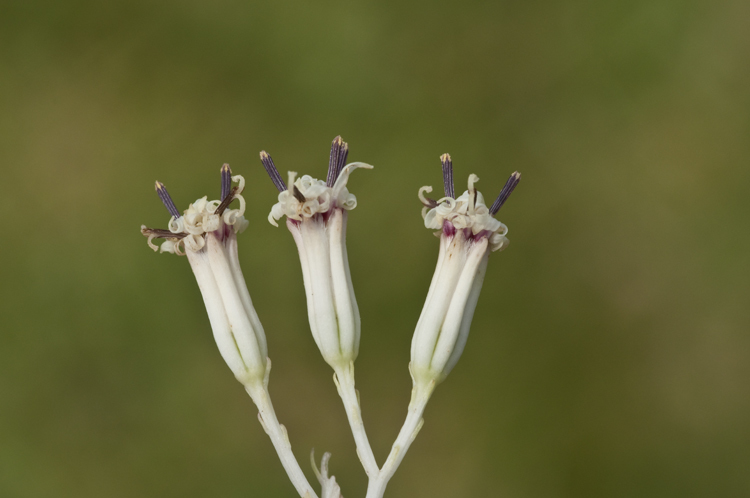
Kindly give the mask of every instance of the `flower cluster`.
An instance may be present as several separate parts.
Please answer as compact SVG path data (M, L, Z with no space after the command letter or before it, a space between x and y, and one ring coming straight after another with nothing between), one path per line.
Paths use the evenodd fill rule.
M160 248L153 243L154 238L165 238L159 251L186 255L200 288L220 353L237 378L245 383L264 379L267 372L267 354L265 333L252 303L239 263L236 234L243 231L249 224L244 217L245 201L241 194L246 183L241 175L232 176L230 165L226 164L221 167L221 196L219 200L208 201L206 196L196 200L181 215L164 185L156 181L156 191L171 216L167 229L154 229L142 226L141 231L148 239L148 245L155 251ZM239 209L229 209L229 205L236 199L239 203ZM238 182L237 186L231 188L232 182Z
M283 217L297 247L306 297L310 331L325 361L333 368L335 384L344 404L360 459L369 478L367 498L382 498L386 486L422 426L424 409L436 385L445 379L463 353L491 253L508 247L508 227L494 217L521 179L515 171L490 207L475 187L478 177L470 174L466 191L455 197L452 160L448 154L441 156L445 194L439 201L424 196L433 190L428 185L418 190L425 227L435 230L440 242L437 265L412 340L410 370L414 385L407 417L385 463L379 468L364 430L358 394L354 384L354 362L359 350L361 322L349 267L346 243L348 213L357 206L357 198L346 189L351 172L358 168L372 169L371 165L358 162L346 164L348 146L339 136L332 142L326 181L289 171L286 183L281 177L270 155L263 151L259 158L279 193L277 203L273 205L267 219L275 227ZM269 435L283 465L301 498L317 498L291 451L287 430L278 422L267 390L270 367L265 334L254 307L239 264L236 235L246 229L243 176L233 176L228 165L221 167L221 194L219 200L197 199L181 214L163 184L157 182L155 190L171 215L166 229L140 228L152 250L186 256L195 275L220 354L258 407L261 424ZM313 467L322 489L322 498L342 498L336 479L328 474L329 453L325 453L318 471L313 457ZM164 239L160 247L153 240ZM230 208L235 199L240 206Z
M356 197L346 189L350 173L357 168L372 169L371 165L357 162L345 165L349 145L337 136L332 143L326 182L307 175L295 180L296 172L288 172L288 185L283 182L270 155L264 151L260 154L263 165L279 191L278 201L272 208L267 220L276 227L280 217L287 216L287 226L293 237L298 249L307 298L308 316L313 337L325 360L334 368L344 367L356 358L359 346L361 325L359 312L350 275L346 245L346 232L347 212L355 208L357 204Z
M229 164L224 164L221 169L222 177L222 192L220 200L208 201L207 195L190 204L184 214L180 214L166 188L162 183L157 181L155 186L157 193L172 216L167 224L168 229L152 229L142 225L141 232L148 237L147 244L155 251L166 252L181 255L186 255L182 248L195 252L200 251L206 245L206 234L220 230L224 227L231 227L235 234L243 232L247 227L249 223L244 217L246 203L241 193L244 189L245 181L241 175L232 176ZM235 199L239 201L240 205L238 209L228 209L229 204ZM156 237L165 239L160 248L152 242ZM238 182L238 186L230 188L232 181Z
M433 188L426 186L421 188L418 195L424 206L422 211L426 228L439 229L440 247L438 262L429 291L412 340L411 359L411 371L416 383L442 382L456 364L464 349L486 270L489 253L508 247L507 226L493 218L520 180L519 172L513 173L492 206L488 208L481 193L475 190L474 185L479 178L473 174L469 176L468 189L458 198L454 198L453 168L450 156L446 153L441 158L446 196L437 201L425 197L424 192L431 192Z

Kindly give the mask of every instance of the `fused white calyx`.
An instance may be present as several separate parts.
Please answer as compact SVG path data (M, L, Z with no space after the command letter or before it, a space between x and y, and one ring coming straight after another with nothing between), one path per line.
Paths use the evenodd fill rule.
M489 239L482 237L474 240L465 230L459 230L451 237L441 237L437 266L412 340L411 357L411 371L415 380L428 381L433 379L439 382L443 380L455 365L463 351L485 274L489 255Z
M279 193L278 200L269 213L268 220L273 226L278 226L277 221L286 215L288 219L301 221L319 214L326 213L336 208L351 210L355 208L357 204L356 196L350 193L346 187L350 173L357 168L373 169L371 165L359 162L345 165L332 187L325 182L307 175L297 178L295 172L289 172L287 188Z
M286 224L295 241L298 250L304 283L310 328L314 339L325 361L335 369L342 368L355 360L358 353L361 323L350 273L346 245L346 232L348 212L357 206L356 197L348 191L347 184L351 172L358 168L372 169L371 165L358 162L346 164L348 145L340 137L336 137L331 146L328 174L325 181L306 176L298 178L296 172L289 172L286 183L281 177L270 155L264 151L260 153L260 159L272 182L279 192L278 201L273 207L268 218L271 224L278 226L277 221L286 215Z
M425 186L420 189L418 196L425 206L422 211L425 227L436 230L442 230L445 222L449 222L456 230L470 230L474 236L486 235L489 239L491 251L503 250L510 243L506 237L508 230L507 226L493 217L481 193L474 188L474 183L480 179L472 173L469 178L467 191L457 198L445 197L436 201L432 201L424 197L424 192L431 192L433 188Z

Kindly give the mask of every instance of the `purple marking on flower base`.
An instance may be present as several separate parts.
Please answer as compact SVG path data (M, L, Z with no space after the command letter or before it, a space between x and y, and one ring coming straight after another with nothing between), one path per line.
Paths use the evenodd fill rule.
M453 168L452 161L450 155L446 153L446 154L441 155L440 160L441 160L444 180L444 188L446 197L455 198L454 184L453 177Z
M287 190L286 184L280 175L270 155L265 151L260 151L260 158L263 165L269 176L276 187L280 192Z
M494 216L499 210L519 183L521 178L521 174L516 170L510 177L501 191L497 198L492 205L490 209L490 213Z
M221 169L221 195L220 199L223 201L227 196L230 192L231 186L231 178L232 174L231 169L229 165L225 163Z
M155 188L158 195L169 212L176 219L182 217L175 205L165 186L160 182L156 181Z
M456 231L456 229L453 224L449 221L448 220L444 220L442 230L444 235L448 236L446 237L451 237L455 235Z

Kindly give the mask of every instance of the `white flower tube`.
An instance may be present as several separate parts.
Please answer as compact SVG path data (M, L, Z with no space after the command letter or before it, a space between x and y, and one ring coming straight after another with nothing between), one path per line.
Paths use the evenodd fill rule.
M282 180L271 158L265 151L260 154L262 163L279 192L278 201L272 208L268 219L275 227L280 218L287 216L286 224L297 245L306 295L309 324L314 339L324 359L335 370L334 380L344 405L357 447L357 453L368 475L372 477L378 474L378 467L364 428L359 401L354 382L354 363L359 349L361 322L350 273L346 245L346 231L348 212L357 206L356 198L346 187L350 173L357 168L373 168L365 163L352 163L345 166L349 146L338 136L332 145L326 182L305 175L298 179L295 172L289 172L288 185Z
M245 202L240 193L244 187L244 178L239 175L232 177L230 168L226 164L222 169L222 200L208 201L206 196L197 200L181 215L177 209L163 184L157 182L157 192L172 215L169 224L169 230L156 230L142 227L143 234L149 237L148 243L155 251L159 248L152 243L153 238L165 238L160 251L187 256L201 291L217 345L222 356L236 377L244 384L255 381L263 381L267 372L267 347L264 331L253 305L239 264L236 234L244 230L249 223L243 217ZM228 209L229 204L236 199L240 204L240 209ZM230 189L233 180L240 183L236 188Z
M423 192L431 192L430 186L421 188L418 195L425 206L423 213L426 228L439 229L440 247L437 265L424 306L414 333L411 350L411 370L416 384L426 384L432 381L440 382L445 379L457 362L464 349L484 278L490 252L502 250L508 246L507 227L493 217L502 205L520 180L520 174L514 173L491 208L486 207L482 194L475 190L476 175L470 175L468 191L454 199L451 159L447 154L441 157L446 188L446 197L436 201L426 198Z
M349 174L356 168L373 168L365 163L352 163L344 166L347 149L346 145L338 136L334 143L327 182L315 179L307 175L297 178L294 172L289 173L288 187L281 179L270 156L263 151L260 158L280 192L277 203L273 206L269 215L269 222L276 226L279 219L286 215L287 226L293 237L298 249L307 301L309 323L313 337L325 361L336 369L345 368L356 359L359 347L361 322L350 274L346 245L347 212L356 206L356 197L346 189Z
M209 201L204 197L191 204L184 214L180 214L163 185L157 181L157 192L172 216L166 229L150 229L142 225L141 229L152 249L186 256L194 273L200 289L219 351L236 378L242 383L259 410L259 420L269 436L292 483L302 498L317 498L316 494L308 482L292 452L286 429L278 422L268 391L268 379L271 363L267 355L267 346L264 331L253 305L239 264L236 233L243 231L249 223L244 219L245 201L240 194L244 187L244 177L234 176L226 163L222 168L221 200ZM227 209L234 199L239 200L239 209ZM151 242L158 238L165 239L160 248ZM238 186L231 188L232 181L240 182Z
M424 410L437 384L446 378L463 352L485 274L490 252L504 249L508 244L506 226L493 218L520 180L518 171L512 175L490 209L485 204L482 195L473 188L478 178L470 174L468 189L464 194L455 199L452 164L449 154L444 154L441 158L446 196L438 201L425 197L424 193L433 191L431 187L422 187L417 195L424 205L423 216L426 227L439 230L440 246L437 265L426 300L412 339L410 370L413 381L412 395L406 419L383 467L369 483L366 498L382 498L387 485L422 427Z

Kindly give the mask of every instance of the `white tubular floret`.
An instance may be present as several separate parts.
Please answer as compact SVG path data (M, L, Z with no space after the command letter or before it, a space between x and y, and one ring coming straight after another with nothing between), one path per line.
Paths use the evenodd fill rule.
M335 369L340 369L350 364L358 354L361 324L350 273L346 245L347 212L355 208L357 204L356 197L346 188L351 172L358 168L373 169L371 165L359 162L344 165L347 146L338 136L334 141L329 169L329 176L326 182L305 175L298 178L296 173L290 171L285 185L269 156L266 152L261 153L261 161L279 190L278 201L271 209L267 220L276 227L278 219L287 216L287 226L292 234L298 249L307 299L308 317L313 337L325 360Z
M328 229L331 265L331 272L333 296L339 333L339 343L342 361L352 361L357 357L359 345L361 324L359 311L354 292L350 272L346 244L346 224L348 213L343 210L335 210L328 221Z
M489 252L489 242L487 238L467 239L462 231L458 231L454 236L442 236L438 262L425 303L413 336L411 353L412 374L421 382L442 381L454 365L463 350L482 282Z
M341 210L333 210L327 223L322 217L311 218L297 223L288 220L287 225L297 245L303 274L303 281L307 297L308 317L313 337L325 360L333 367L347 364L356 358L358 349L360 332L360 319L350 276L345 244L346 214Z
M237 378L243 378L246 374L246 368L231 329L217 282L214 277L206 251L199 252L187 251L187 257L199 286L209 318L214 338L222 357Z
M235 276L224 243L213 233L208 233L207 238L207 245L206 250L211 271L216 281L236 346L242 359L245 369L241 376L237 376L241 382L246 383L253 379L264 379L267 360L267 353L265 349L265 338L262 329L258 330L246 308L247 302L243 303L237 283L241 276ZM263 337L263 341L259 341L259 336Z

